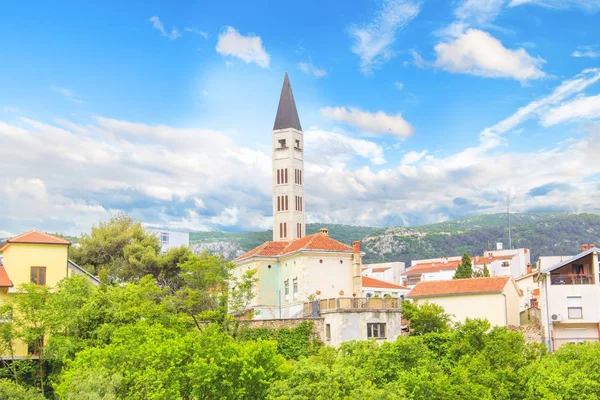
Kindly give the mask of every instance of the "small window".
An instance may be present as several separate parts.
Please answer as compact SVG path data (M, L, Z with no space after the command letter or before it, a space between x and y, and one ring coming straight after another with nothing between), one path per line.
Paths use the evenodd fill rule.
M169 233L165 232L161 232L161 243L166 244L170 243L169 242Z
M297 297L298 292L299 288L298 284L298 280L299 279L295 278L293 280L293 291L294 297Z
M385 338L386 336L385 337L386 324L384 323L367 323L367 337L370 338Z
M325 327L325 337L327 341L330 341L331 339L331 326L330 324L326 324Z
M511 264L507 261L503 261L501 265L503 267L509 267L510 265Z
M278 148L282 149L287 147L286 143L286 139L281 139L279 140L278 141Z
M286 301L289 297L289 290L290 292L289 284L289 280L286 280L284 284L285 290L285 295Z
M568 307L568 318L571 319L581 319L583 318L582 311L582 307Z
M46 283L46 267L31 267L31 283L33 283L37 285L45 285Z
M295 142L295 144L296 142L295 147L298 149L302 148L300 146L300 140L298 139L296 139Z

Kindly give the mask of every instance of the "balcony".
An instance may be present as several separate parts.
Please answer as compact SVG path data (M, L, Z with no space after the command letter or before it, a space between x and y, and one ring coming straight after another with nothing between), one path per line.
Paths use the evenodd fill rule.
M304 316L317 316L322 312L347 311L361 312L362 311L385 310L395 310L399 311L401 304L400 299L396 298L331 298L327 299L323 299L310 302L305 302L303 306L303 312Z
M593 275L589 274L550 274L550 281L551 285L587 285L594 284L594 280Z

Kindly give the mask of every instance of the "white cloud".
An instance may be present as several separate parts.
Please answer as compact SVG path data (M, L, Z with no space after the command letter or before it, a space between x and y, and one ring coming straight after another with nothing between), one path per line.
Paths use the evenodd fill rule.
M480 25L485 25L493 21L500 13L505 3L505 0L464 0L457 8L454 14L458 20L476 23Z
M208 92L206 89L203 89L201 92L202 96L207 97L209 93Z
M575 50L572 54L573 57L582 58L580 57L592 58L596 58L600 57L600 51L596 50L597 49L593 46L578 46L577 50Z
M487 137L491 137L508 132L527 120L531 118L543 116L552 107L559 105L580 93L593 84L600 81L600 68L587 69L578 74L574 78L565 80L548 95L533 101L526 105L518 109L515 113L491 127L484 130L482 134Z
M172 28L170 33L167 33L162 22L158 16L153 16L148 20L153 23L152 24L154 29L158 30L161 34L163 36L168 38L172 40L176 39L182 35L179 32L176 27Z
M425 150L420 152L412 151L407 152L403 157L401 161L401 165L410 165L418 162L426 156L428 152L429 151Z
M508 6L513 7L529 4L542 6L550 8L563 9L576 8L580 8L586 11L594 12L600 9L600 3L596 0L511 0Z
M595 119L600 118L600 95L585 97L578 97L557 107L549 109L541 118L541 123L545 126L551 126L562 122L585 119Z
M423 58L420 54L420 53L413 49L412 50L411 48L410 53L413 59L413 61L405 61L404 63L405 67L407 65L413 65L419 68L425 68L429 65L428 64Z
M372 163L376 165L384 164L386 162L383 149L380 145L367 140L351 138L339 133L330 132L318 129L309 129L305 134L305 147L310 148L311 152L307 153L308 161L315 165L335 165L343 167L351 161L352 157L357 156L367 159Z
M359 26L353 26L349 28L350 35L354 38L355 42L352 48L352 52L358 55L361 60L361 70L366 74L372 73L373 69L377 68L389 61L394 54L391 47L395 40L396 33L404 27L419 14L422 1L398 0L382 0L381 8L378 11L373 20L365 25Z
M63 87L62 87L55 85L51 85L50 88L53 91L60 94L66 99L74 103L80 104L84 102L71 90Z
M397 89L402 90L404 86L405 85L401 82L398 81L394 82L394 85Z
M352 126L364 132L384 134L391 134L401 138L405 138L413 134L413 128L402 116L400 112L395 115L389 115L382 111L378 111L374 113L365 111L352 107L325 107L321 109L321 115L326 118Z
M270 64L270 56L263 47L261 38L251 34L247 36L243 36L234 27L227 27L227 29L219 35L216 50L220 55L236 57L247 63L255 63L264 68L268 68Z
M199 30L198 28L185 28L185 31L199 35L205 38L206 39L208 39L209 35L207 32Z
M6 113L17 113L19 110L19 108L14 106L8 105L2 107L2 111Z
M546 74L540 69L545 61L543 59L530 56L523 48L513 50L505 48L501 42L486 32L475 29L469 29L457 38L449 41L440 43L434 47L438 57L433 65L453 73L462 73L495 78L511 78L523 82L528 80L544 78Z
M304 73L308 75L310 75L316 78L319 78L324 77L328 75L326 70L317 67L310 63L306 62L302 62L297 64L298 69Z

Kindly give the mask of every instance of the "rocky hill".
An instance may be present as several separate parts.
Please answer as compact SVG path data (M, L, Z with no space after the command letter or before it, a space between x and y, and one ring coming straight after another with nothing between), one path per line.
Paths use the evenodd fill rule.
M472 217L429 225L413 227L398 227L380 228L327 224L331 236L337 240L350 244L355 240L360 240L366 253L365 262L400 261L455 255L460 255L465 252L472 254L481 254L485 249L494 249L497 242L501 242L508 248L508 234L506 214L493 214ZM534 260L541 255L560 255L577 253L582 243L600 243L600 215L592 214L550 213L537 213L535 214L512 214L511 218L513 247L526 247L530 249ZM220 253L231 259L273 237L271 231L242 233L206 232L195 232L189 236L196 251L208 250L214 253ZM324 224L307 224L307 233L317 232Z

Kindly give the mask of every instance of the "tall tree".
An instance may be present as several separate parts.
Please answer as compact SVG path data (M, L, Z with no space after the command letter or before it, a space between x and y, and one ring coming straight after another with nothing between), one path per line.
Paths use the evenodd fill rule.
M486 277L490 277L490 272L487 266L487 265L484 264L483 276Z
M453 279L463 279L472 278L473 274L472 263L468 253L464 253L461 262L458 266Z

